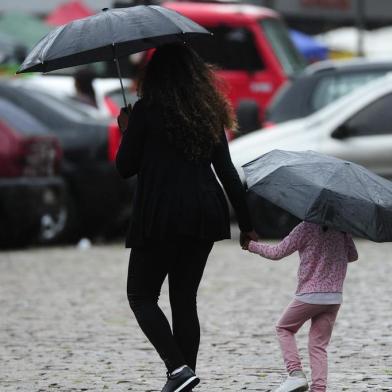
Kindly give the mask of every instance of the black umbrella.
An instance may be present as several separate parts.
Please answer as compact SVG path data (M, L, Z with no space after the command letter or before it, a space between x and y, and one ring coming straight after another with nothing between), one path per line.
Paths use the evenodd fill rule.
M95 15L68 23L55 29L42 38L31 51L21 66L17 73L30 72L43 72L101 61L116 61L118 74L122 85L120 69L118 63L118 58L156 47L163 44L175 42L185 42L188 37L203 34L210 34L207 30L196 23L174 11L158 6L147 6L142 5L131 7L114 9L110 10L106 9ZM123 93L124 103L127 107L124 93Z
M243 166L249 190L289 212L300 219L310 222L326 225L332 228L343 231L378 242L392 241L392 182L385 179L356 164L311 151L297 152L274 150Z

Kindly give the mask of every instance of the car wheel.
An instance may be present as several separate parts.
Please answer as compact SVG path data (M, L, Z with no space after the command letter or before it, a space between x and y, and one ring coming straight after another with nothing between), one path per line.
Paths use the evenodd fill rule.
M49 213L44 214L41 218L40 229L38 240L41 243L47 243L56 242L62 235L66 226L68 215L66 206L62 206L57 212L53 213Z
M75 241L78 237L77 220L77 216L75 204L72 196L67 189L64 198L61 203L58 204L52 208L48 208L47 212L41 216L40 227L39 233L37 237L37 242L42 245L62 243Z

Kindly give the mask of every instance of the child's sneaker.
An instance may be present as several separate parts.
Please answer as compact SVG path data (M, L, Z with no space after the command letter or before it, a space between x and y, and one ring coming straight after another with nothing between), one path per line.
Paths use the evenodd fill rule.
M275 392L300 392L307 391L308 389L308 385L307 380L305 374L301 371L297 370L299 371L294 371L290 373L290 374L285 381L280 387L275 390Z

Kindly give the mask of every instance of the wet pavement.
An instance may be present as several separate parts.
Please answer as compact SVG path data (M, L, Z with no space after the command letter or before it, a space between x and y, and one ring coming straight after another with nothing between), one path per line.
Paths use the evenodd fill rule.
M36 249L0 253L0 392L24 391L28 392L49 391L160 391L165 381L165 371L159 359L138 328L128 306L125 292L128 252L121 243L82 250L75 247ZM277 387L284 377L283 365L274 330L274 324L290 299L295 286L298 256L294 255L280 262L272 262L242 251L234 240L216 243L211 255L199 293L199 309L202 331L198 370L202 382L195 392L240 391L270 391ZM361 261L350 265L346 281L344 302L337 320L329 351L330 374L328 391L392 391L392 244L376 244L365 241L357 241ZM307 375L309 371L306 347L307 324L298 334L298 343ZM169 313L166 282L160 302L165 312Z

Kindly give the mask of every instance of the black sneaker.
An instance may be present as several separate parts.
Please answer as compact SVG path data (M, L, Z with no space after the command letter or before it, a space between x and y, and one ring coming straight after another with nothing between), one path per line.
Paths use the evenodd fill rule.
M163 389L162 388L162 392L191 392L192 388L199 384L200 380L190 368L186 366L179 372L174 375L168 374L167 376L168 380Z

